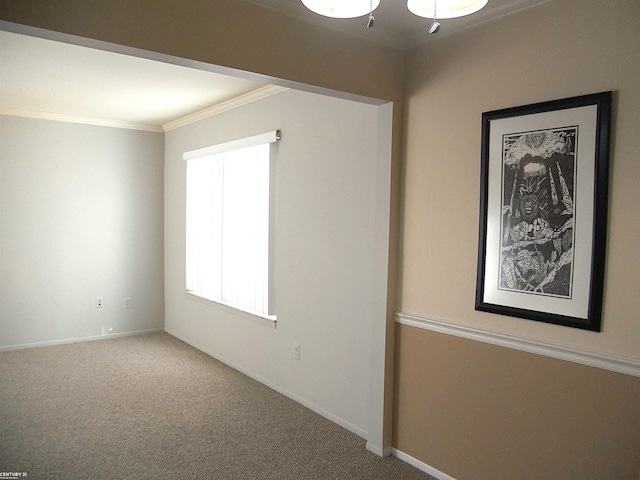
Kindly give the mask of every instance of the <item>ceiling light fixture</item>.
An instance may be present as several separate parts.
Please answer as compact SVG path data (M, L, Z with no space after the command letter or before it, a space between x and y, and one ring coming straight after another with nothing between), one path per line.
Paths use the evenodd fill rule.
M370 0L370 11L367 24L367 28L371 28L374 27L375 20L373 14L374 7L373 6L373 0Z
M428 30L430 34L437 34L440 28L440 24L437 20L436 1L438 0L434 0L433 15L433 22Z
M437 15L438 19L447 19L456 18L472 14L482 9L488 2L488 0L438 0L437 5ZM436 3L434 0L407 0L407 8L415 15L426 18L435 19Z
M302 0L302 3L310 10L323 16L334 18L353 18L370 14L379 6L381 0Z
M414 14L421 17L434 19L428 31L435 34L440 29L440 24L437 19L450 19L465 16L479 11L487 4L489 0L437 0L437 16L436 20L436 0L407 0L407 8ZM373 11L379 6L381 0L300 0L308 9L320 15L333 18L353 18L368 15L367 27L374 27Z

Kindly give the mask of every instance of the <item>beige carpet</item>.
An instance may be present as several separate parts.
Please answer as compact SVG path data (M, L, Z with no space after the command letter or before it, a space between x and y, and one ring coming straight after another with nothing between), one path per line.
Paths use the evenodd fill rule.
M167 334L141 336L5 352L0 353L0 472L27 472L27 479L191 479L337 479L390 479L425 480L433 478L395 458L380 458L365 450L362 439L287 398L230 368Z

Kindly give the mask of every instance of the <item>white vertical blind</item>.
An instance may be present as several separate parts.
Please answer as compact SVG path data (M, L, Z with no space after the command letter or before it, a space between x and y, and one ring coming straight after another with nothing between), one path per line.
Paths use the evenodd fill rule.
M273 315L269 300L270 256L269 238L270 220L270 143L257 145L210 154L203 148L204 156L191 155L187 162L186 289L193 294L246 311L263 315Z

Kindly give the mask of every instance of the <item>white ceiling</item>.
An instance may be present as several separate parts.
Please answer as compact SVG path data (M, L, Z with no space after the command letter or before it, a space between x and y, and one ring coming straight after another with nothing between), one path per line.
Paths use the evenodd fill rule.
M55 114L59 119L92 123L102 120L118 125L149 130L161 130L162 125L261 88L265 84L171 64L8 32L0 30L0 113L46 118L45 114Z
M187 67L0 30L0 114L18 115L45 118L55 115L57 119L90 123L108 122L116 126L161 131L163 126L204 110L269 89L267 84ZM427 30L431 20L416 17L407 10L405 0L383 0L375 13L376 23L374 28L366 28L366 16L355 19L327 19L307 10L298 0L244 0L283 13L298 20L318 24L396 48L407 48L436 39L551 0L490 0L487 6L478 13L458 19L443 20L441 30L437 35L429 35Z

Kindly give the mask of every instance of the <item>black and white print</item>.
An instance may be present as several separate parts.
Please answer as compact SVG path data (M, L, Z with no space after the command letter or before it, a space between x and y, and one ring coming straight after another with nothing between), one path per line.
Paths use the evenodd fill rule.
M498 283L498 289L565 298L571 298L574 260L574 224L576 203L575 176L577 126L565 127L504 135L502 143L502 202L500 261Z

